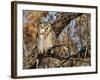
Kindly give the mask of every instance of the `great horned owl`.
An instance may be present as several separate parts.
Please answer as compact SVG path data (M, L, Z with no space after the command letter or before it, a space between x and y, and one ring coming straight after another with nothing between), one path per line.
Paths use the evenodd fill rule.
M37 35L38 35L37 40L37 45L38 51L40 54L45 53L46 53L48 49L52 48L54 43L54 33L50 24L46 23L41 23L43 24L40 24Z

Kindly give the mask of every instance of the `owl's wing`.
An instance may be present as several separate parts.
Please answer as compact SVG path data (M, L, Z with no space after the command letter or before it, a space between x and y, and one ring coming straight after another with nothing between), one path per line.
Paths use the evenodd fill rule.
M55 35L57 38L62 31L71 21L73 19L77 17L82 15L82 13L62 13L57 17L56 21L52 24L52 28L55 33Z

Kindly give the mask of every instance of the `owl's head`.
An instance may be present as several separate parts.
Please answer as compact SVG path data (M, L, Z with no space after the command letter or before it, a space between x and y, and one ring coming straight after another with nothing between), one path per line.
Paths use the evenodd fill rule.
M38 31L40 34L45 33L46 34L51 32L52 31L51 24L47 23L43 23L39 25L39 30Z
M40 24L39 27L38 33L41 34L43 34L45 32L44 25L45 24Z

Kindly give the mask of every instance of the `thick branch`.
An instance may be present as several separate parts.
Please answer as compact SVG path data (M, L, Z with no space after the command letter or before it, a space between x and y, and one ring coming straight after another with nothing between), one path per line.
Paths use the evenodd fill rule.
M57 38L61 32L64 28L65 27L69 24L71 20L77 17L82 15L82 13L72 13L67 16L63 16L55 21L52 25L54 27L52 27L54 32L55 32Z

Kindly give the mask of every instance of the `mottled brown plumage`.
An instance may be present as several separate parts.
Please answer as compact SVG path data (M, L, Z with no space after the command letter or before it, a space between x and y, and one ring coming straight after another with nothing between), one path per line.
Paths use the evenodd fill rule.
M48 49L53 47L53 42L54 44L53 37L54 39L54 34L52 30L51 25L46 23L42 23L44 24L40 24L38 32L37 43L38 52L42 54L42 53L46 53Z

